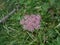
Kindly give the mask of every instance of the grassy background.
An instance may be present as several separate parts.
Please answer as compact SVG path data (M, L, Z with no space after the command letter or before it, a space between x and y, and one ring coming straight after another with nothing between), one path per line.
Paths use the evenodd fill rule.
M17 3L19 5L19 9L17 10L18 11L13 14L12 15L10 18L8 18L6 22L2 24L0 24L0 45L60 45L60 0L0 0L0 19L2 19L2 17L3 17L10 12L15 8L16 8ZM36 29L33 33L28 31L23 31L25 30L21 28L23 27L19 24L19 22L21 19L25 14L40 14L42 18L41 21L41 26L39 30L37 32Z

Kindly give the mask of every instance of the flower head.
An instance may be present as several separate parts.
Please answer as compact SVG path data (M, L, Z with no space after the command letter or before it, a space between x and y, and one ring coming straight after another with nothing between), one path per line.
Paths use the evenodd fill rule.
M23 25L23 29L30 31L34 31L34 29L39 29L40 28L40 24L41 16L40 15L36 15L32 14L33 15L25 15L24 17L20 22L21 25Z

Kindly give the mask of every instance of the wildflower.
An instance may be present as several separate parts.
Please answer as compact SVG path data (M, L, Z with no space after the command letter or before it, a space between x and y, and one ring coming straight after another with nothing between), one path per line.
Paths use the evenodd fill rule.
M30 31L34 31L34 29L40 29L40 24L41 16L40 15L36 15L32 14L33 15L25 15L24 17L20 22L21 25L23 25L23 29L26 30Z

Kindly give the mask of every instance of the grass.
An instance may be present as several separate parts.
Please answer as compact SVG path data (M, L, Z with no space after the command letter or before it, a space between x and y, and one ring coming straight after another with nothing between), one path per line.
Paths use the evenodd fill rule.
M12 16L8 18L6 22L2 24L0 24L0 45L60 45L60 0L0 0L0 19L2 19L2 17L3 17L10 12L15 8L16 8L17 3L19 5L19 9L13 14L12 15ZM41 21L41 26L39 30L37 32L36 30L33 32L25 31L19 23L19 22L21 19L21 17L22 19L25 14L40 14L42 18Z

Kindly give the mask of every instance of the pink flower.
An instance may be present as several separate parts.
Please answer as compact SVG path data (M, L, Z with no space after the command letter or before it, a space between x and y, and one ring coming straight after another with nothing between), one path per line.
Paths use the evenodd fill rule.
M34 29L40 29L40 24L41 16L40 15L36 15L32 14L33 15L25 15L23 19L21 21L20 19L20 24L23 25L23 29L30 31L34 31Z

